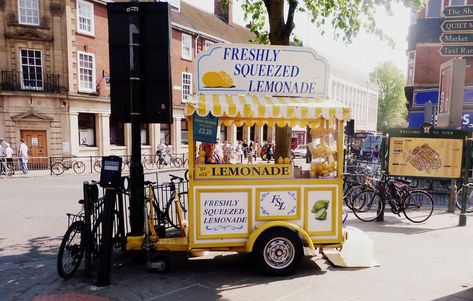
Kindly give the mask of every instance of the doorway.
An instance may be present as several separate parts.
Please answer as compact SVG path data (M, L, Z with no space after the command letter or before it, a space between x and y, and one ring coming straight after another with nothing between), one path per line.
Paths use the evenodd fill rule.
M46 130L21 130L20 132L21 138L23 138L30 151L30 159L27 163L34 165L41 165L48 164L48 155Z

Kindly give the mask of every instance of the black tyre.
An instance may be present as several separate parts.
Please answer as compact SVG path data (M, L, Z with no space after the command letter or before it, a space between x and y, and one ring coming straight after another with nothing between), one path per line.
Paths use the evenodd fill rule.
M91 231L92 242L91 243L91 250L94 260L98 256L99 252L99 248L102 240L102 232L103 214L100 214L93 225ZM115 247L122 243L122 238L120 237L119 226L119 211L114 210L113 215L112 244Z
M59 276L65 279L70 279L78 268L80 264L84 254L84 248L81 242L82 236L82 232L84 228L84 223L81 221L76 221L70 225L65 234L62 240L59 250L57 261L57 269Z
M365 222L369 222L375 220L381 213L384 208L384 203L382 198L380 194L375 191L371 190L364 190L355 196L352 203L352 210L357 218Z
M165 212L166 217L169 224L173 227L177 229L179 229L179 223L177 215L176 207L176 203L174 201L174 196L172 196L166 207ZM185 204L184 205L182 195L179 200L179 203L181 207L183 214L183 218L186 219L187 215L187 210Z
M51 172L55 175L61 175L64 171L65 169L62 163L60 162L55 162L51 167Z
M171 268L171 262L169 258L165 256L159 255L157 255L153 257L150 267L154 273L159 273L159 274L168 272Z
M153 168L153 164L151 160L151 157L145 157L143 161L143 167L148 170L154 169Z
M352 186L347 188L344 192L343 199L345 204L349 209L353 210L352 205L354 197L360 193L365 186L361 184L356 184Z
M101 171L101 161L97 160L98 161L95 161L93 168L95 172L100 173Z
M79 161L80 162L76 162L73 164L73 168L74 172L78 174L82 174L84 172L86 168L84 163Z
M286 228L279 227L266 230L260 235L254 247L253 254L255 257L257 263L266 274L273 276L283 276L291 274L299 267L303 254L303 245L297 233Z
M468 186L467 199L466 213L472 213L473 211L473 186ZM457 193L456 198L456 207L460 210L461 210L462 204L462 196L463 188L460 188Z
M413 191L409 193L405 200L403 204L403 212L406 218L410 221L414 223L420 223L426 221L432 214L434 206L433 200L430 194L424 191L416 190L418 191Z
M177 157L175 158L174 158L172 162L175 168L178 168L183 166L183 162L182 158Z

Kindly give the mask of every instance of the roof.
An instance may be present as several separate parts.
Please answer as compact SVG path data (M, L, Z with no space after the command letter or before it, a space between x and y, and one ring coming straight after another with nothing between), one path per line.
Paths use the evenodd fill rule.
M245 124L251 126L256 123L259 126L266 124L270 126L277 125L281 127L287 124L291 127L297 126L304 127L308 125L309 127L317 126L316 120L324 119L332 122L336 120L345 121L349 120L349 108L345 105L335 101L301 97L278 97L247 95L200 94L191 97L186 101L186 115L190 116L196 113L200 116L206 116L210 113L214 116L221 118L223 124L227 126L234 123L238 126Z
M246 28L234 23L228 24L212 13L206 12L185 2L181 1L180 7L180 11L172 10L171 18L172 22L193 30L197 32L201 32L226 41L226 42L237 43L249 43L249 41L255 38L254 34L252 33Z

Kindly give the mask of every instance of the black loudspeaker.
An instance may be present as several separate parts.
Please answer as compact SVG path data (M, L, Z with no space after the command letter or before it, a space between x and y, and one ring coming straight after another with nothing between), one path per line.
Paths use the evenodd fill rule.
M354 135L354 121L353 119L349 121L348 121L345 127L344 131L345 135L352 136Z
M118 122L131 122L131 102L130 79L129 14L130 6L139 5L139 66L140 80L138 86L140 98L136 100L136 107L141 116L141 123L172 123L172 91L171 68L171 37L170 8L168 3L162 2L155 3L151 2L141 3L132 3L107 3L109 31L110 83L111 95L111 118Z

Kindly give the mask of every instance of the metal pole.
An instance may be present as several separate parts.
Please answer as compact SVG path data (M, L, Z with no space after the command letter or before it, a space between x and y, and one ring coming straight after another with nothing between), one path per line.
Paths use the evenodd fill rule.
M141 152L140 129L141 118L140 97L140 49L139 4L139 0L130 0L130 5L128 9L129 17L129 23L130 75L130 93L132 148L130 167L130 217L131 235L143 235L144 216L143 212L144 202L144 180L143 167L141 163Z
M388 145L387 144L388 141L386 135L387 137L387 124L385 123L383 127L382 134L382 140L380 148L380 164L381 172L383 172L387 170L386 165L386 155L388 151L387 150ZM379 221L384 221L384 208L379 215L376 220Z
M110 281L111 256L112 252L113 242L113 213L115 206L116 197L116 193L115 189L107 188L105 193L104 206L102 224L102 236L100 240L99 259L97 274L97 286L105 286L109 285Z
M462 197L462 201L461 212L459 218L459 226L466 226L467 216L466 217L468 187L469 171L471 155L472 155L472 142L469 137L466 141L465 146L465 158L464 163L463 182Z

